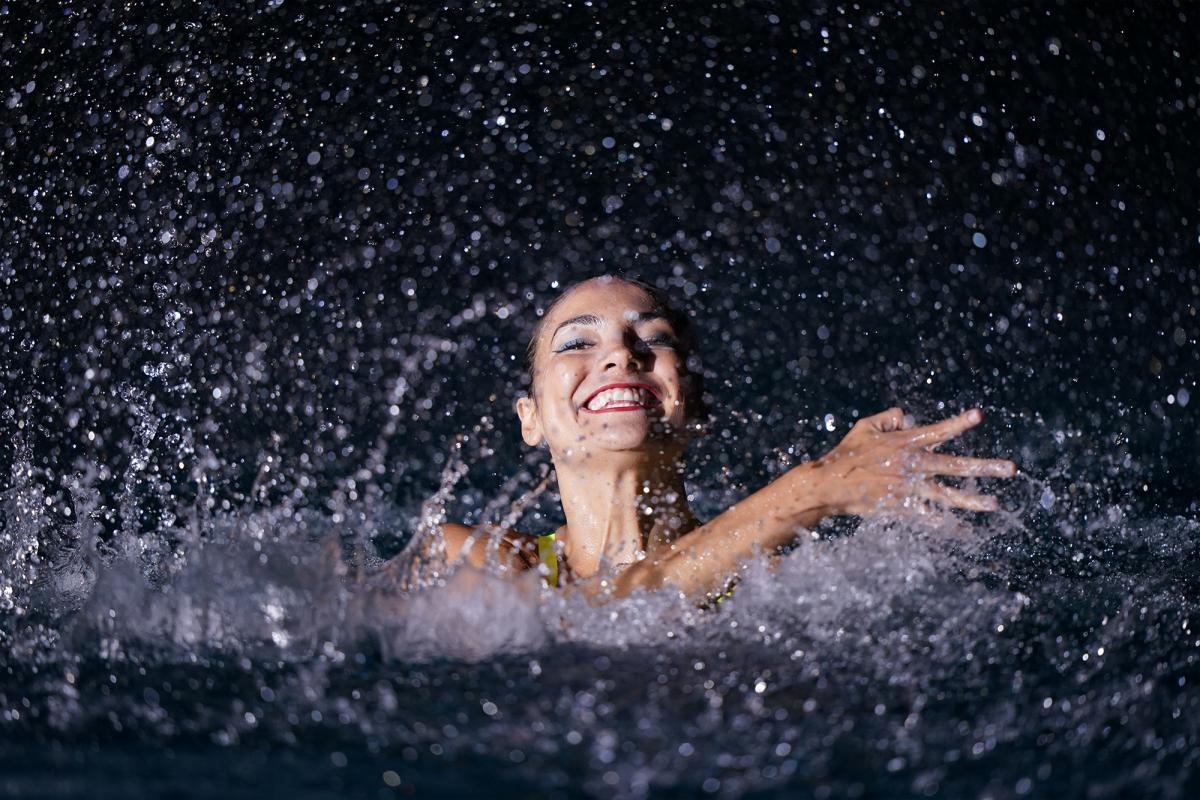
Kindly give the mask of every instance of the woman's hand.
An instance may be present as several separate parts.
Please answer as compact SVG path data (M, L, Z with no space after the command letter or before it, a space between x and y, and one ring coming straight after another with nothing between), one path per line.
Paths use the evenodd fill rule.
M935 477L1012 477L1017 468L1008 460L959 457L935 453L933 449L982 422L983 415L977 408L932 425L918 427L898 408L860 420L837 447L824 457L798 466L765 487L738 502L706 524L672 542L668 552L630 566L615 579L614 596L624 596L637 588L654 590L670 584L699 601L717 596L754 556L794 542L799 529L815 527L825 516L844 514L863 515L874 513L922 512L938 506L990 512L999 506L993 497L937 483Z
M978 511L995 511L999 505L994 497L948 486L935 480L936 476L1009 478L1016 473L1016 465L1008 460L961 457L935 453L936 448L980 423L984 415L977 408L931 425L918 426L898 407L858 421L839 445L822 458L808 465L807 479L819 483L828 513L860 515L883 512L926 511L932 506Z

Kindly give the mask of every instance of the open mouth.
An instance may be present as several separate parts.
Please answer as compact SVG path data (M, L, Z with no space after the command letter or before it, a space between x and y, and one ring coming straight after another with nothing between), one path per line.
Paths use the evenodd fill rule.
M657 408L660 404L659 395L648 386L637 384L622 384L603 387L587 399L581 408L592 413L643 410Z

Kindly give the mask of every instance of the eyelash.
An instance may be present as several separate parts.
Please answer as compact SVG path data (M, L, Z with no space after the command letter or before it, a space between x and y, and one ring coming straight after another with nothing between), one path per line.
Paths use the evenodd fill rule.
M658 334L642 339L643 344L650 346L663 346L671 348L677 347L677 343L674 338L665 334ZM557 354L581 349L591 346L593 342L580 338L566 341L553 351Z
M580 349L590 345L591 343L584 339L572 339L560 345L554 352L559 353Z

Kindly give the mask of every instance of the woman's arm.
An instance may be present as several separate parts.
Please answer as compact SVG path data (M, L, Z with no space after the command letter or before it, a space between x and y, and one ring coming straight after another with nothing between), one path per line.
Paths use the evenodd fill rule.
M923 511L935 506L987 512L999 507L993 497L950 487L934 480L937 475L961 477L1011 477L1017 470L1012 461L951 456L933 452L934 448L980 423L984 415L977 408L932 425L917 427L901 409L895 408L859 421L838 446L822 458L796 467L702 526L676 540L669 551L634 564L613 579L613 595L622 597L639 588L654 590L672 584L697 601L721 592L756 552L771 552L792 542L800 531L813 526L826 516Z

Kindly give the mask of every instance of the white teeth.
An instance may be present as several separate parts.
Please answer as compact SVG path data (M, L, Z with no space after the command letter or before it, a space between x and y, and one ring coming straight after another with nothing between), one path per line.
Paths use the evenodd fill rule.
M646 407L655 403L656 399L652 392L639 388L615 388L601 392L592 398L586 405L587 409L595 411L613 407Z

